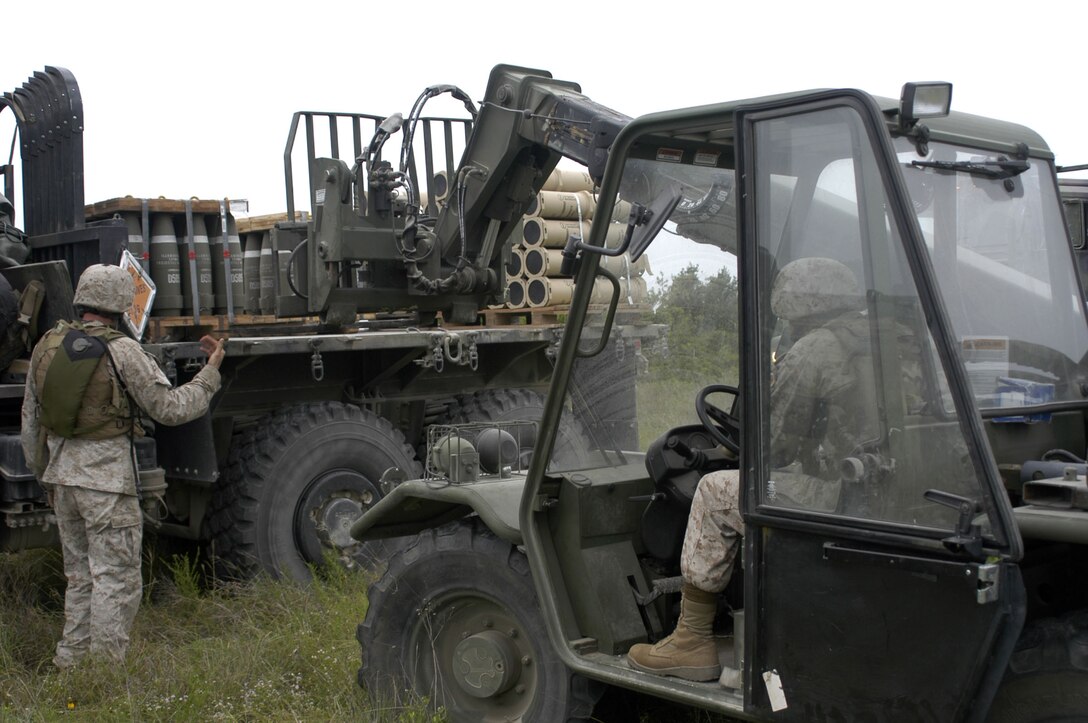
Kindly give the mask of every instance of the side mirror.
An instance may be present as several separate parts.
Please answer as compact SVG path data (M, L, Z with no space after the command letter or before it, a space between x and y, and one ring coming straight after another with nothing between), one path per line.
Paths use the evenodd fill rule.
M662 228L682 199L682 192L679 184L670 183L658 194L648 207L633 203L624 237L618 248L597 247L587 244L578 236L570 235L562 254L561 274L566 275L573 275L579 250L591 251L604 256L614 257L630 252L630 262L636 262Z

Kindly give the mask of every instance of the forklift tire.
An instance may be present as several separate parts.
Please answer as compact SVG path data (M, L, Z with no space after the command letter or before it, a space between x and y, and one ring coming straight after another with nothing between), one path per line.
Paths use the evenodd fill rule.
M1022 634L987 718L987 723L1034 723L1088 720L1088 610L1082 610L1057 619L1045 619L1031 623Z
M357 631L362 664L357 678L378 705L410 704L426 697L433 708L444 707L451 721L580 721L587 720L604 686L571 672L552 650L524 553L493 535L477 520L469 519L424 532L390 558L385 574L368 590L369 608Z
M522 421L539 422L543 415L545 400L543 396L533 391L522 389L500 389L483 391L459 397L449 413L449 423L498 423ZM587 455L587 443L589 436L579 423L568 414L564 414L561 421L552 458L564 468L573 467ZM537 429L524 429L516 434L521 448L521 469L526 470L537 440Z
M382 541L357 544L346 532L355 519L382 496L378 480L389 467L399 467L411 477L421 476L421 468L401 433L388 421L359 406L324 401L284 408L234 437L226 471L213 496L209 524L217 565L217 573L225 577L251 577L260 572L305 583L311 579L313 566L321 566L331 553L348 566L369 568L385 560L393 544Z

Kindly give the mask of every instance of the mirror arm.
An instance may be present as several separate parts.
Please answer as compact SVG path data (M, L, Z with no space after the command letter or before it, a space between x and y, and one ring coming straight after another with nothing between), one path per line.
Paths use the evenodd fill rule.
M561 253L562 259L560 270L560 274L564 276L574 276L577 270L578 251L589 250L604 256L616 257L625 253L629 247L635 226L640 222L635 219L641 219L648 209L637 203L632 205L630 217L625 234L620 244L615 248L593 246L583 241L580 235L576 234L569 235L565 247Z

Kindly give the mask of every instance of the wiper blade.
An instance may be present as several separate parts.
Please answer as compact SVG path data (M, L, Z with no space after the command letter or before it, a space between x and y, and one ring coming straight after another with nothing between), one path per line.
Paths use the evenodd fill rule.
M1029 161L1021 159L1013 159L1000 158L981 161L912 161L911 165L917 167L932 168L957 172L963 172L995 179L1007 179L1021 174L1030 168Z

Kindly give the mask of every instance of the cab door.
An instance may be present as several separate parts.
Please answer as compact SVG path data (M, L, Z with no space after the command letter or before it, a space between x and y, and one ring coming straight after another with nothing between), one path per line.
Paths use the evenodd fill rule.
M871 97L838 90L738 112L742 321L747 346L743 364L745 512L746 705L750 713L786 720L878 720L950 721L983 717L1002 675L1024 619L1024 591L1017 566L1021 544L956 352L917 220L913 216L881 115Z

